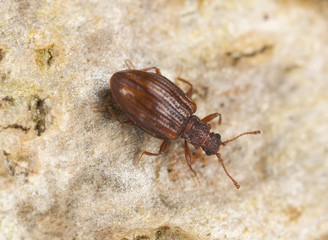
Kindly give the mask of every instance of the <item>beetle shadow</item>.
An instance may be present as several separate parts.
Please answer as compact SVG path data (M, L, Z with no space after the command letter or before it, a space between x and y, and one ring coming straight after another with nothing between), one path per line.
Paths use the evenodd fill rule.
M126 120L127 118L125 114L121 111L119 107L115 102L113 99L111 90L109 89L111 88L104 88L97 92L96 94L98 98L98 99L95 104L96 104L95 107L99 107L104 109L99 109L104 113L104 117L108 118L109 119L116 119L110 113L107 109L107 107L110 107L114 111L116 115L119 119Z
M95 101L95 107L99 107L102 109L95 109L98 110L102 114L104 118L112 120L118 124L120 126L127 126L124 124L120 124L115 118L107 109L108 106L112 109L117 117L122 121L129 120L125 114L125 113L121 111L118 104L114 101L110 88L104 88L99 91L95 94L98 98L99 99ZM142 130L133 126L132 128L130 124L128 128L129 133L136 141L137 142L142 145L142 142L144 142L144 135Z
M112 102L113 104L112 98L112 94L110 88L103 88L96 93L96 94L98 98L97 104L102 107L105 107L111 104Z
M95 95L99 98L95 102L95 107L102 107L99 110L102 114L104 118L113 120L120 126L127 126L116 121L115 117L106 109L108 105L114 112L117 117L123 121L128 119L124 112L121 111L118 105L114 100L110 88L104 88L99 91ZM148 150L150 146L146 143L158 138L151 136L146 137L147 134L141 129L137 127L132 127L130 126L125 129L135 142L135 147L133 155L135 160L134 163L137 161L141 153ZM155 157L158 167L158 177L159 173L160 166L165 165L165 161L167 161L167 157L171 155L167 153L171 152L172 146L176 142L170 141L165 152L161 156L157 157L151 156L143 157L142 161L155 161L153 160ZM160 147L161 141L160 139L158 142L158 148ZM155 151L157 151L157 147Z

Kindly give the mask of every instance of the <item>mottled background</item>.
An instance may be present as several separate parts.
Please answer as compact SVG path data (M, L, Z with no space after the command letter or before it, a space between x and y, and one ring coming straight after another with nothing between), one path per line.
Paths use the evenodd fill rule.
M328 2L316 0L197 0L166 0L144 1L120 0L65 0L34 1L24 0L0 0L0 239L140 239L328 239L328 143ZM239 181L241 188L236 190L214 157L207 157L199 150L193 150L194 168L199 175L200 187L186 165L182 140L173 141L161 157L144 157L139 165L134 164L143 150L156 152L161 142L149 136L136 127L119 125L106 111L92 109L92 106L112 106L117 110L109 90L109 81L112 73L126 68L124 59L130 59L137 68L156 66L170 79L174 79L182 68L181 76L191 82L195 88L193 98L198 106L197 116L202 117L214 112L223 113L223 124L212 121L212 128L227 139L245 131L262 129L262 135L244 137L221 149L221 153L232 176ZM124 114L118 111L118 115L124 119ZM185 85L176 83L186 91Z

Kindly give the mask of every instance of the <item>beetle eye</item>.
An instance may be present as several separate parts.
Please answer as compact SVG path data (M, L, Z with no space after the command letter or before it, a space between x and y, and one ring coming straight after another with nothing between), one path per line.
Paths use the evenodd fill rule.
M221 135L217 133L216 132L215 136L217 139L217 140L221 141Z
M211 151L206 151L206 153L205 151L206 155L209 155L207 156L211 155L216 154Z

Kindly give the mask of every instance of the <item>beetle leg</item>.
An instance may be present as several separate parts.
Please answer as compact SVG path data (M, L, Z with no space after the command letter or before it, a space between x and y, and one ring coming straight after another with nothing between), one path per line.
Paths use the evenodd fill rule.
M153 153L145 151L143 151L138 160L136 163L137 164L138 164L143 156L143 155L154 156L158 156L162 154L165 150L167 146L168 140L164 140L161 145L158 153Z
M159 68L155 67L150 67L148 68L140 69L140 71L144 71L155 70L156 74L162 75ZM133 64L128 58L127 60L126 58L125 63L129 69L136 69Z
M123 121L120 120L116 115L112 109L108 106L107 105L107 109L111 114L112 115L113 115L118 122L122 124L134 125L133 124L133 122L129 120Z
M132 62L130 61L132 60L126 59L125 58L125 63L129 70L130 69L135 69L135 68Z
M185 158L188 166L195 176L199 185L201 185L196 172L197 171L193 170L193 169L191 165L192 165L191 156L187 141L185 139Z
M190 89L188 90L187 95L190 99L191 98L193 93L193 85L188 81L180 77L181 74L183 69L182 70L182 66L180 66L179 69L178 77L176 77L176 80L181 81L187 84L188 86L189 84Z
M140 71L144 71L155 70L156 74L161 75L162 75L159 68L155 67L150 67L148 68L140 69Z
M94 106L91 107L94 109L106 109L106 107Z
M176 80L181 81L187 84L188 86L189 84L190 89L186 92L188 93L186 93L189 98L191 98L193 93L193 85L188 81L180 77L177 77Z
M218 123L221 124L222 122L222 117L220 113L214 113L212 114L211 114L205 117L201 120L202 122L206 123L212 120L218 116L219 116L219 118Z
M134 124L130 121L122 121L118 119L118 118L112 109L108 106L106 107L94 106L91 108L96 109L107 109L111 114L112 115L114 116L116 120L122 124L132 124L130 125ZM130 122L132 123L129 123Z

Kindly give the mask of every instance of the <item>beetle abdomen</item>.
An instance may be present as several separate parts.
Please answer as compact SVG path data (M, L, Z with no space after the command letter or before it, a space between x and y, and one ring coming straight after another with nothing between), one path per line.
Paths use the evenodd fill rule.
M175 139L179 137L185 126L189 118L196 110L196 104L179 88L172 82L163 76L158 74L146 72L138 70L126 70L115 73L112 77L110 82L112 94L115 101L130 120L149 134L162 139Z

